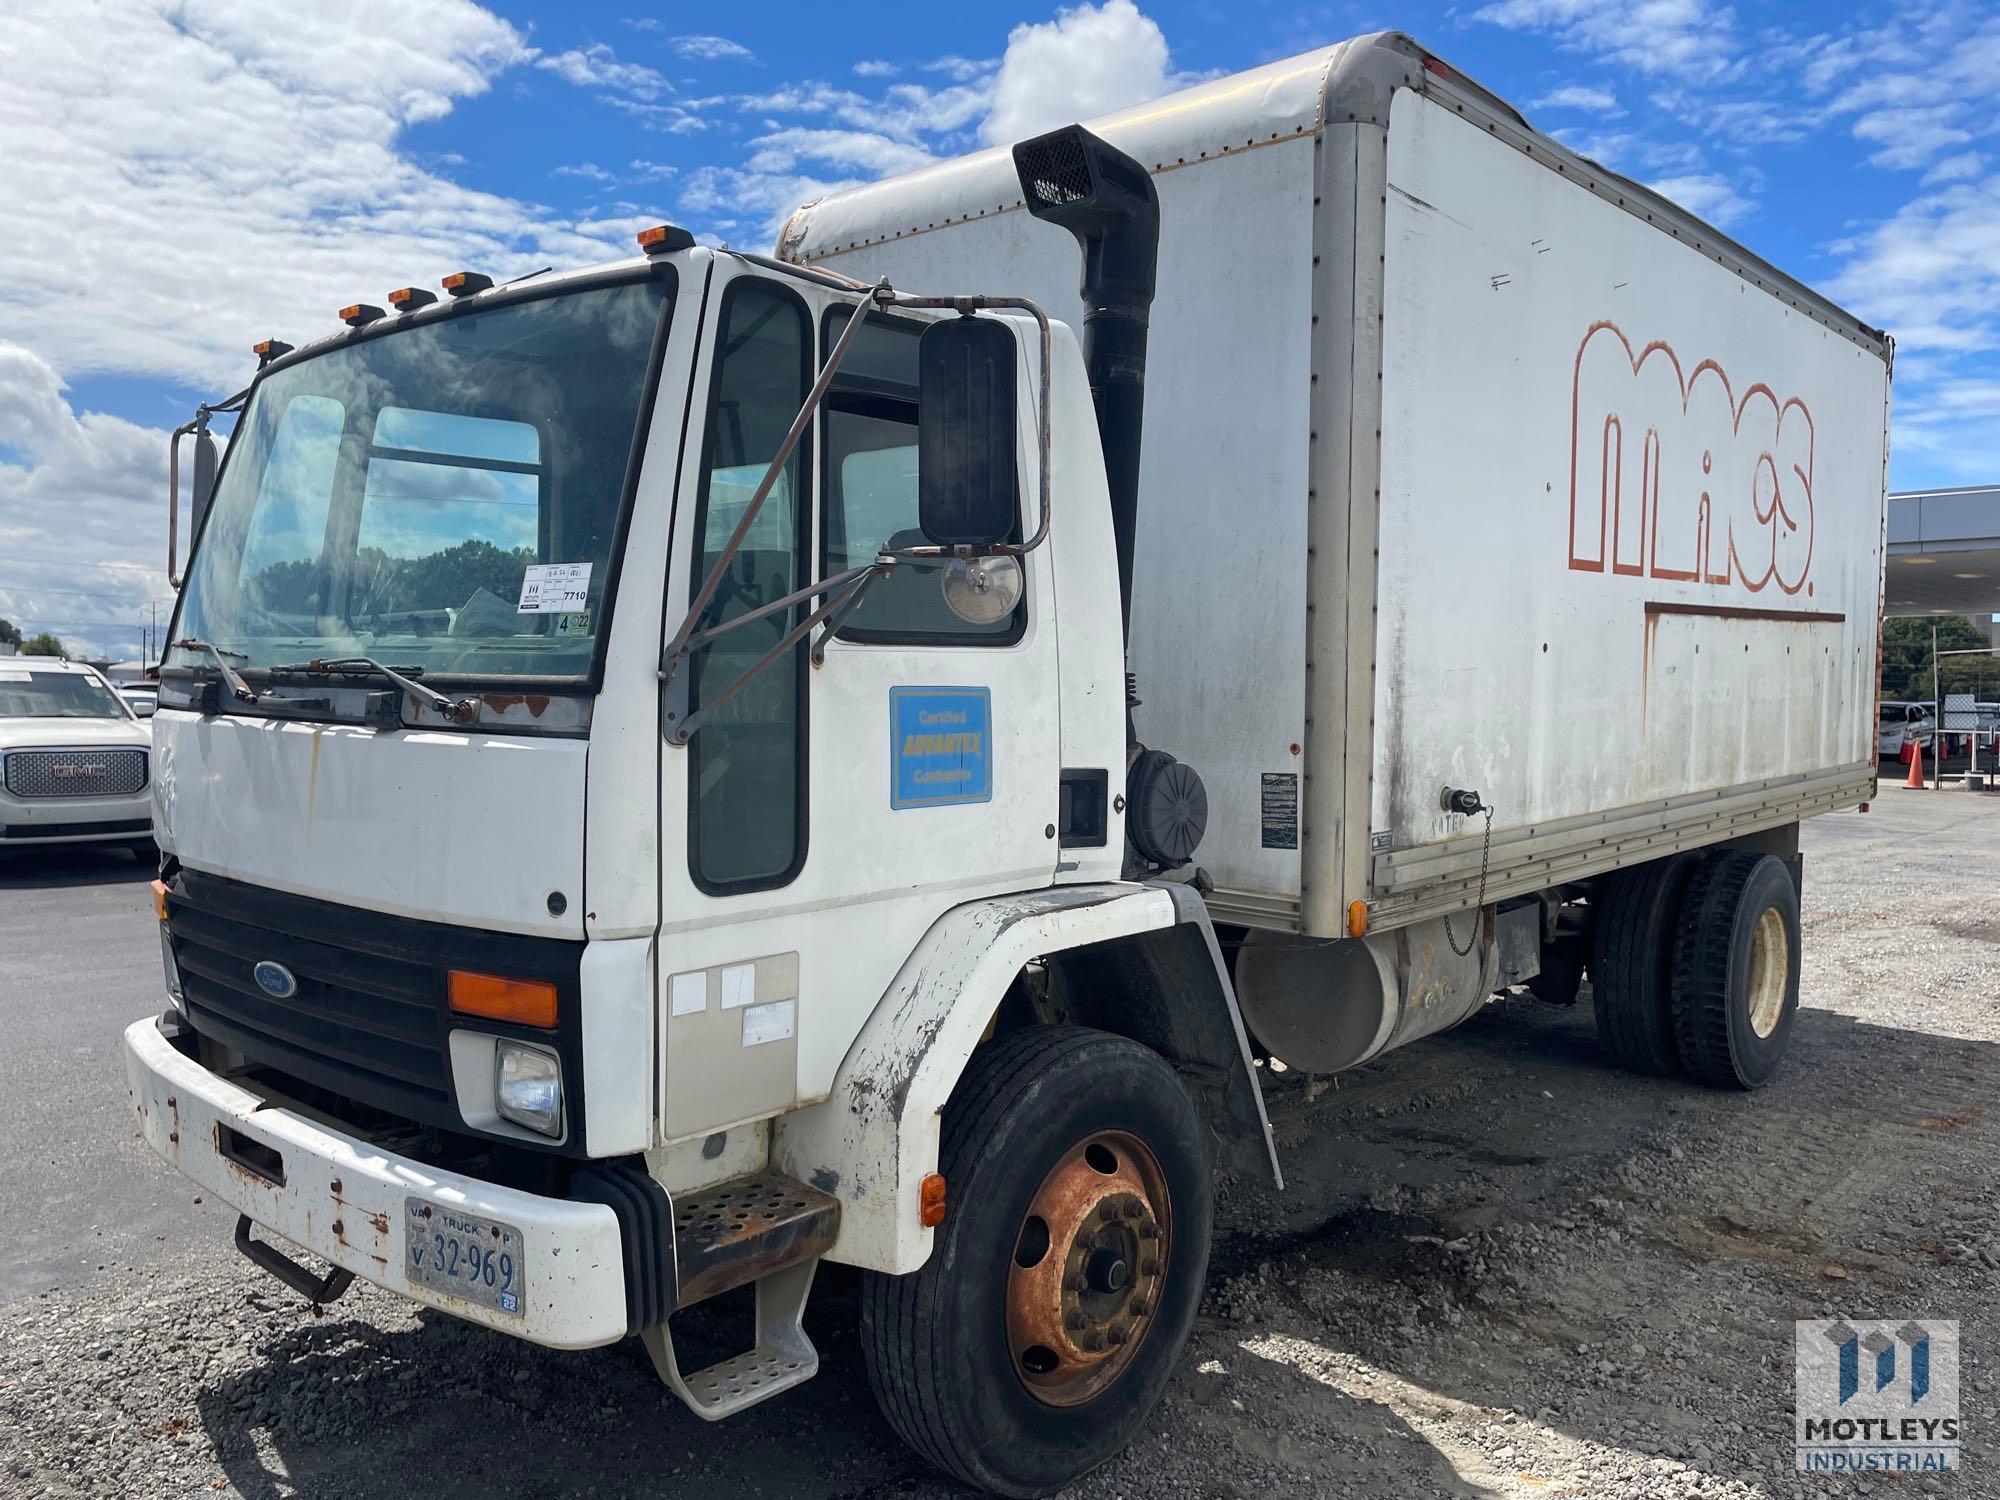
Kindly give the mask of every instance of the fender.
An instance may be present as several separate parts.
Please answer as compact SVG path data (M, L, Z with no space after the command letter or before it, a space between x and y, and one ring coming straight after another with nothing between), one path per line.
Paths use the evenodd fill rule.
M1235 998L1199 894L1171 884L1104 883L1067 886L970 902L944 913L919 941L845 1057L825 1101L776 1120L771 1155L778 1168L837 1196L843 1205L840 1235L828 1259L894 1274L917 1270L928 1258L934 1235L918 1221L919 1184L937 1166L943 1108L1013 981L1028 962L1064 954L1066 965L1110 944L1131 960L1170 940L1182 953L1205 951L1207 964L1139 964L1137 972L1148 982L1160 968L1179 979L1165 983L1151 1008L1093 1006L1074 1015L1077 1022L1132 1035L1181 1066L1197 1098L1220 1092L1223 1106L1209 1110L1241 1162L1249 1152L1282 1183Z

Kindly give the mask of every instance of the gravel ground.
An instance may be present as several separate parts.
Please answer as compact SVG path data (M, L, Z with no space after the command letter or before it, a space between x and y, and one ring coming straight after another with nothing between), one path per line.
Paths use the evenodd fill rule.
M1646 1497L1926 1493L2000 1496L1996 1457L2000 1137L2000 799L1885 789L1873 812L1816 819L1807 835L1805 1006L1787 1069L1759 1096L1726 1095L1614 1073L1598 1057L1588 1005L1561 1011L1516 998L1316 1094L1295 1074L1267 1080L1290 1190L1225 1184L1209 1296L1178 1376L1138 1445L1075 1488L1077 1496ZM829 1271L809 1322L825 1361L814 1383L716 1428L681 1410L631 1348L561 1356L459 1324L361 1286L319 1317L228 1250L228 1220L214 1210L204 1233L107 1266L86 1283L0 1305L0 1494L101 1496L644 1495L959 1495L898 1446L872 1408L857 1346L852 1277ZM1921 1480L1803 1477L1791 1472L1793 1318L1950 1316L1962 1320L1964 1473ZM689 1358L730 1338L734 1307L685 1316ZM0 1226L33 1209L5 1203Z

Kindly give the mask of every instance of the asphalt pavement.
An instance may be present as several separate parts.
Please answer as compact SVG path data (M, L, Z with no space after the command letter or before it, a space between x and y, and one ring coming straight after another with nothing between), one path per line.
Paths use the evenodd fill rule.
M81 847L72 850L0 852L0 1027L4 1027L7 1086L0 1089L0 1219L0 1305L39 1292L74 1287L121 1265L137 1267L168 1244L186 1244L195 1231L211 1238L224 1222L221 1208L195 1203L197 1188L164 1172L137 1134L127 1098L120 1037L126 1025L161 1008L161 957L148 883L153 870L122 850Z

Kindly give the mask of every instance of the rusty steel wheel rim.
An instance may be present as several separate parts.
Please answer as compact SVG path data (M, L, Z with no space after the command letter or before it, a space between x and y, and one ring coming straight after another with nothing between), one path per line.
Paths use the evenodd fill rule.
M1171 1205L1164 1175L1150 1149L1128 1133L1104 1130L1069 1148L1045 1177L1029 1205L1016 1237L1006 1290L1006 1331L1015 1371L1034 1397L1053 1406L1072 1406L1090 1400L1114 1383L1131 1361L1158 1314L1171 1256Z

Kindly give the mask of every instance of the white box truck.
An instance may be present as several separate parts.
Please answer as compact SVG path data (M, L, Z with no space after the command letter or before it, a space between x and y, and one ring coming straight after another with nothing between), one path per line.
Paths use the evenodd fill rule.
M1621 1065L1753 1088L1779 1065L1799 1002L1799 820L1871 795L1890 341L1660 197L1574 155L1404 37L1380 34L799 208L771 258L708 249L662 225L634 261L498 286L472 271L342 310L343 331L299 349L267 341L219 475L196 477L197 531L154 722L167 1009L126 1035L134 1107L154 1149L239 1210L238 1247L315 1301L361 1278L516 1337L572 1349L640 1336L666 1382L701 1417L724 1417L813 1375L801 1319L821 1259L862 1269L862 1341L887 1420L940 1468L1000 1494L1045 1495L1123 1447L1170 1378L1203 1290L1214 1168L1277 1173L1259 1087L1266 1059L1331 1072L1458 1022L1507 985L1573 1002L1586 969L1605 1048ZM754 1285L746 1352L697 1372L680 1367L673 1312Z

